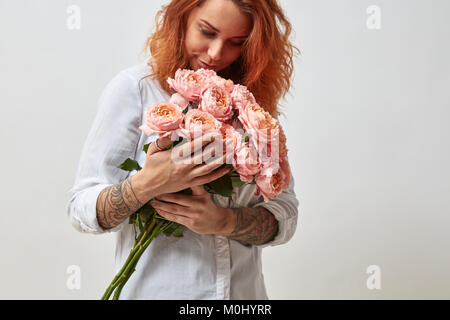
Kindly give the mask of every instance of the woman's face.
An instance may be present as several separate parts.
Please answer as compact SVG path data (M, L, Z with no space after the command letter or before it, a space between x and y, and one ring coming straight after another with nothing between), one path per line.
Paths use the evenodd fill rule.
M241 55L243 43L250 33L252 26L252 20L249 16L241 12L239 8L230 0L208 0L200 7L196 7L191 13L188 19L185 43L185 48L189 61L191 69L196 70L200 68L211 69L217 72L227 67L235 61Z

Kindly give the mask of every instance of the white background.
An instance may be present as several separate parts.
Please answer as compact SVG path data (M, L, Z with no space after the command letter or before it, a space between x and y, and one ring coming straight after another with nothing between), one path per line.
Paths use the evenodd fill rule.
M275 299L450 299L450 243L449 140L450 24L448 20L450 4L449 0L302 0L282 0L281 4L295 29L291 39L303 54L296 60L294 81L290 94L282 104L285 115L281 120L286 132L292 169L296 182L296 192L300 202L298 227L294 237L287 245L265 248L263 252L263 267L269 298ZM113 276L114 234L92 235L78 233L70 224L67 217L67 192L73 183L81 149L97 110L97 100L106 83L119 71L143 61L139 53L146 37L152 30L156 12L165 1L146 0L108 1L0 0L0 135L1 139L0 226L0 299L99 299ZM82 288L72 291L67 286L67 268L72 265L80 266ZM69 5L77 5L81 10L81 30L70 30L67 26ZM381 272L381 288L370 290L366 284L368 278L367 267L377 265ZM381 8L381 29L369 29L366 24L371 15L365 11L371 4Z

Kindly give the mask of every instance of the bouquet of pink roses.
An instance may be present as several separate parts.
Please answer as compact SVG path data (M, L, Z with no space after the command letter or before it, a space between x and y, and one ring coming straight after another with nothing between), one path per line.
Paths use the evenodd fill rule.
M231 197L234 189L247 183L256 184L255 198L261 194L266 202L275 197L289 186L290 174L289 166L286 159L287 155L286 138L280 124L257 103L252 93L244 86L218 76L214 70L200 69L196 71L184 69L177 69L174 79L167 78L170 87L176 91L167 102L156 103L145 109L145 123L138 128L149 136L157 133L161 137L170 136L174 143L166 149L172 148L183 139L190 140L209 132L215 132L225 141L227 160L224 165L231 166L232 170L217 180L204 185L206 192ZM152 240L163 233L167 236L182 237L184 226L168 220L159 215L150 203L152 199L130 217L129 222L135 226L135 244L128 258L101 298L106 301L114 291L113 299L117 300L123 287L135 269L140 257ZM142 169L136 161L128 158L118 167L124 170L131 171ZM179 192L191 194L189 188ZM148 143L142 150L147 153ZM215 157L222 156L216 152ZM140 231L139 236L136 227Z

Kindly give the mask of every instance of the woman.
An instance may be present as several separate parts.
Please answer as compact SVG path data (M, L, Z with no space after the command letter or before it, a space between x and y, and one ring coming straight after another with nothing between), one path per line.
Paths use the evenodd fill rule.
M161 236L155 239L142 256L133 275L122 290L120 299L267 299L261 264L261 249L266 246L286 243L292 236L296 227L298 202L295 195L293 176L288 189L266 204L263 199L254 197L255 185L244 185L238 189L231 199L207 193L202 185L225 174L228 170L216 162L193 165L172 162L170 151L161 151L171 143L170 138L156 140L155 136L148 137L138 129L143 120L144 108L156 102L168 101L172 92L165 81L179 68L213 69L221 76L247 86L253 93L258 103L274 116L278 115L277 100L289 90L294 46L288 40L291 28L276 0L173 0L158 12L156 19L156 30L145 44L152 56L147 63L129 68L119 73L105 88L100 99L98 113L84 146L75 183L71 190L68 211L72 224L81 232L95 233L117 232L116 255L116 272L122 266L134 243L134 231L127 218L153 197L158 197L152 204L161 216L186 226L183 238ZM116 167L128 157L136 159L144 168L132 176ZM183 195L174 193L189 187L193 190L193 195ZM195 141L178 146L192 152ZM152 142L146 155L141 149L148 142ZM211 143L211 137L203 136L203 144ZM277 22L284 26L284 32L278 29Z

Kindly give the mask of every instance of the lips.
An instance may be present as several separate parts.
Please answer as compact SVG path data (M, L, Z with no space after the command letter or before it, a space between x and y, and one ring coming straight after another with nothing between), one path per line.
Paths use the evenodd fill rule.
M213 69L217 67L218 66L209 65L200 60L199 59L199 64L204 68L206 68Z

